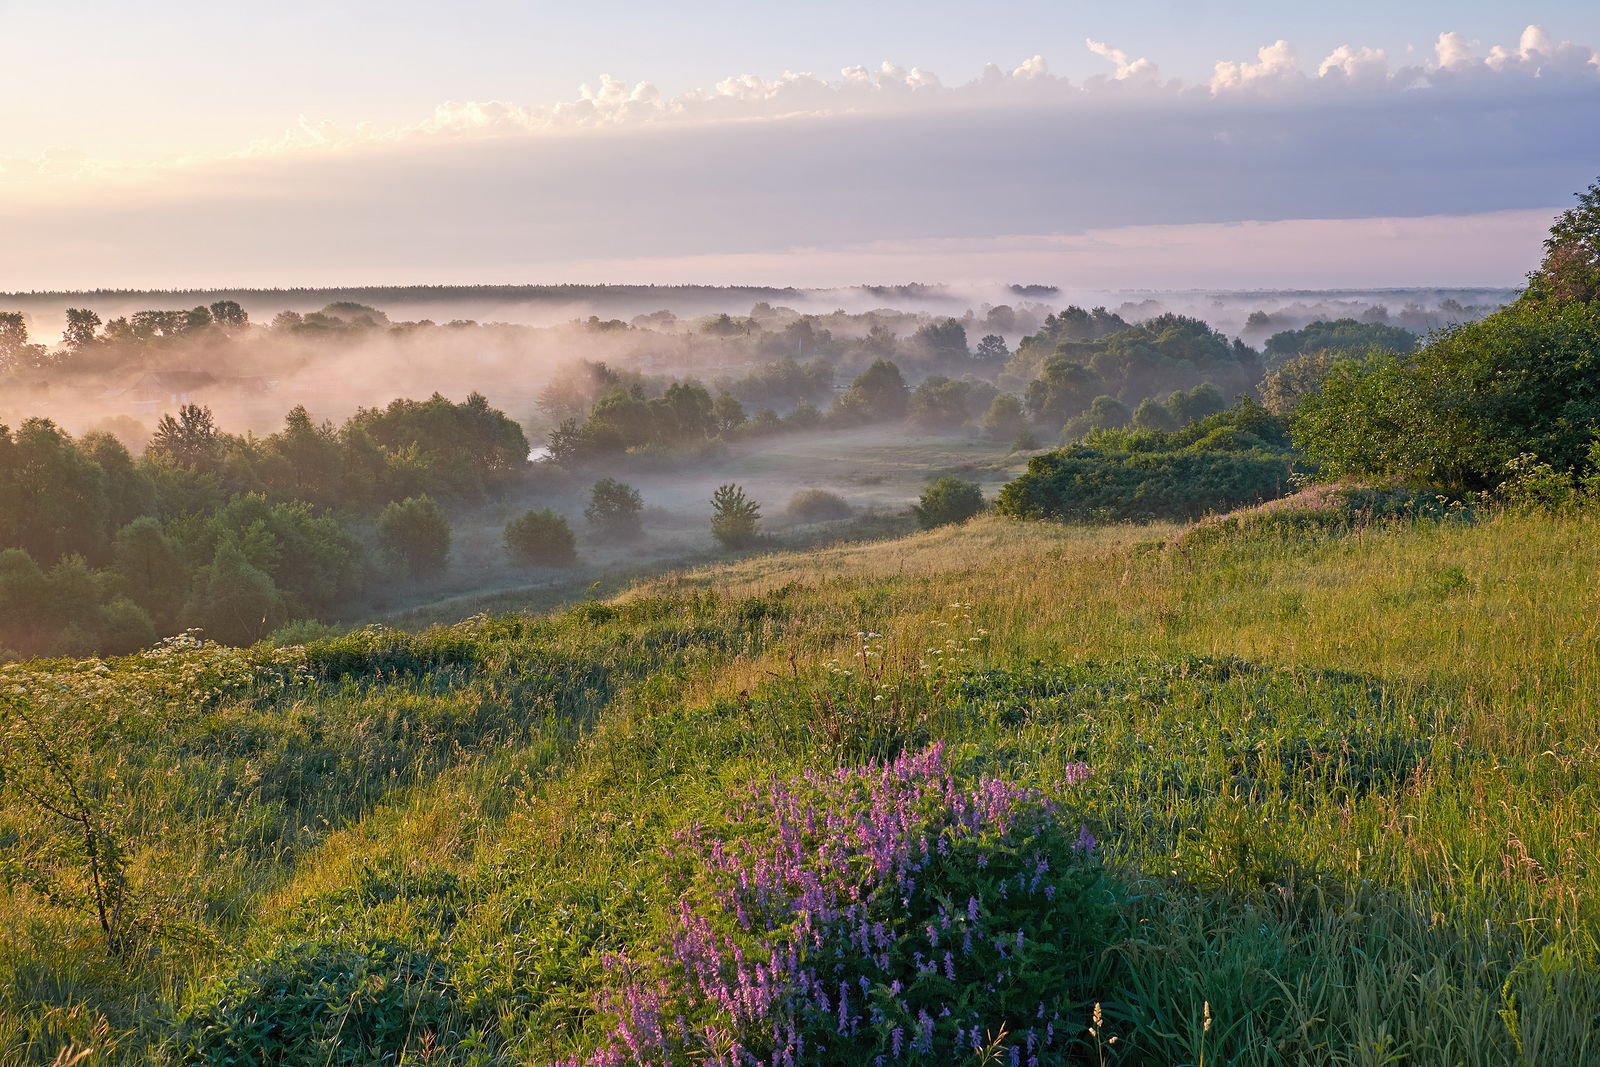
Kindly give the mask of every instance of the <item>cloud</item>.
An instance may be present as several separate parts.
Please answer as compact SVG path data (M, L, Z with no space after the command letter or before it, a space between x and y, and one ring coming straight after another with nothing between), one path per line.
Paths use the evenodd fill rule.
M1446 33L1431 60L1394 67L1383 52L1348 44L1311 64L1283 41L1262 48L1253 61L1220 62L1209 84L1186 86L1109 43L1088 42L1114 73L1077 82L1052 74L1042 55L953 84L917 67L849 68L830 80L807 73L731 76L706 89L666 97L651 84L602 76L568 102L537 106L498 101L447 102L413 122L384 128L299 118L281 138L244 147L231 156L122 169L83 159L0 160L0 289L57 286L564 279L562 264L702 262L704 257L783 256L796 247L859 248L878 242L992 240L1004 234L1076 236L1138 227L1467 215L1558 206L1600 170L1600 58L1531 26L1514 45L1484 49ZM1311 245L1302 252L1312 271L1322 251Z

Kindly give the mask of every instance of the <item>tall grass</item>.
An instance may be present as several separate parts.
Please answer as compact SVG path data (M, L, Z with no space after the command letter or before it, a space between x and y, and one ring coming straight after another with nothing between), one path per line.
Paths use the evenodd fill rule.
M144 701L143 727L115 727L84 773L123 782L123 830L143 884L161 884L203 937L153 944L132 964L107 958L88 921L9 876L0 914L0 1057L48 1064L65 1048L93 1048L86 1064L199 1057L192 1027L248 999L249 976L404 951L445 992L409 995L402 1056L416 1062L549 1062L593 1048L606 953L657 943L667 926L666 843L750 780L889 757L938 739L974 772L1045 784L1079 761L1094 769L1072 798L1092 822L1122 900L1111 942L1120 983L1106 994L1098 1051L1127 1063L1572 1064L1600 1062L1597 809L1595 578L1600 552L1590 514L1375 526L1354 533L1248 532L1201 547L1174 547L1168 528L1062 528L987 519L894 542L767 557L672 577L550 619L478 619L418 636L358 634L308 647L299 673L248 680L219 694ZM0 844L10 857L72 877L70 857L41 852L48 820L8 793L0 810ZM132 683L56 700L63 712L124 723ZM346 1008L345 1048L378 1010Z

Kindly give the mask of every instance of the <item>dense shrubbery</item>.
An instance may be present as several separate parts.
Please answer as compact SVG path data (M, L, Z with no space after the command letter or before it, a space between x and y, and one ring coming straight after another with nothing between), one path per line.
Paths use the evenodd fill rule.
M1508 464L1543 464L1573 482L1590 468L1590 446L1600 429L1600 288L1594 284L1600 255L1600 189L1600 182L1579 196L1580 205L1558 217L1545 244L1547 257L1518 301L1477 322L1446 328L1413 354L1376 353L1327 368L1317 388L1294 408L1294 438L1331 474L1383 477L1460 489L1493 489L1514 474Z
M925 529L947 524L963 522L982 511L984 502L980 486L976 483L946 475L934 482L923 494L913 509L920 525Z
M377 529L378 542L384 554L391 563L410 575L419 577L441 573L446 569L451 537L449 519L433 500L424 495L389 504L379 518Z
M1186 520L1284 495L1297 460L1287 447L1284 422L1250 401L1177 431L1110 430L1091 435L1081 444L1031 458L1027 473L1002 488L995 507L1004 515L1080 522Z
M798 491L789 499L786 509L789 516L801 522L821 522L849 518L855 511L841 495L825 490L812 488Z
M758 541L760 530L760 505L745 494L741 487L733 484L725 484L714 491L712 498L711 532L718 541L730 548L748 547Z

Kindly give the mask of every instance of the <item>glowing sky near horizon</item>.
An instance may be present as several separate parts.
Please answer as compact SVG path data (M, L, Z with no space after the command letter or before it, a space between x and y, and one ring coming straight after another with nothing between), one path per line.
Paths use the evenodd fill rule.
M760 282L797 284L985 280L1157 286L1512 285L1533 265L1548 217L1600 172L1600 4L1350 3L1314 11L1261 2L997 3L529 3L204 3L168 0L138 7L66 0L0 0L11 49L0 69L0 289L556 281Z

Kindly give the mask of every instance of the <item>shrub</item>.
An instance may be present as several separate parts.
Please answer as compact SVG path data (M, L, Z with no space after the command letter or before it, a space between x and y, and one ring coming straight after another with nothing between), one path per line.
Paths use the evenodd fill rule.
M711 530L714 537L724 545L735 548L749 546L759 538L760 505L747 497L738 485L730 483L719 487L714 491L712 499L713 511L711 522Z
M389 504L379 517L377 531L380 547L387 558L413 576L441 573L445 570L451 535L448 518L434 501L424 495Z
M789 500L786 511L790 516L802 522L818 522L848 518L854 510L846 500L837 494L816 487L797 491Z
M556 566L570 565L576 561L576 542L566 518L548 509L530 510L507 524L504 531L504 544L513 561L533 565Z
M1106 452L1083 446L1075 446L1031 458L1026 473L1003 487L995 504L1000 513L1022 518L1044 518L1079 522L1185 520L1282 496L1289 488L1293 457L1265 452Z
M592 488L589 502L584 511L586 520L599 536L617 540L632 540L642 535L641 513L643 506L642 498L638 490L616 479L604 478L596 482Z
M1093 853L1094 839L1053 799L998 778L960 785L939 745L895 760L760 784L730 804L719 827L682 832L684 866L667 936L648 958L610 960L613 986L603 998L611 1045L588 1062L972 1063L974 1048L991 1047L994 1063L1076 1063L1077 1044L1108 984L1113 897L1105 890ZM1089 772L1080 764L1066 767L1066 785Z
M233 976L215 982L199 991L194 1003L179 1017L172 1045L179 1061L203 1064L284 1064L361 1065L383 1062L412 1062L405 1053L429 1048L434 1038L445 1034L454 1012L442 964L430 955L401 944L379 941L367 944L302 944L282 947Z
M977 483L965 481L951 476L945 476L932 484L923 494L919 503L912 508L921 526L927 530L940 525L963 522L982 511L984 506L981 489Z

